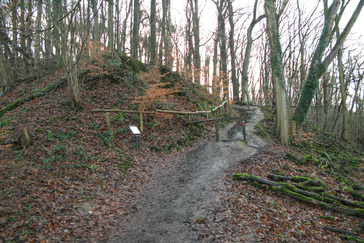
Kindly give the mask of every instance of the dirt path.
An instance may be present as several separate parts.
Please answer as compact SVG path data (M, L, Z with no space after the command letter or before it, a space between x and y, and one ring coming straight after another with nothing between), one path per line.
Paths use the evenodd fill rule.
M237 163L256 153L265 143L258 137L253 134L254 126L263 118L263 114L259 108L255 107L247 107L251 118L246 127L248 135L248 146L244 145L241 129L236 123L230 125L220 131L221 142L209 142L202 145L193 150L182 158L178 158L178 160L172 168L165 170L154 179L152 183L145 187L135 201L136 212L128 217L125 222L121 222L120 228L123 238L113 238L110 242L199 242L198 233L191 228L191 223L201 221L216 210L219 201L221 189L223 191L223 176L226 170ZM242 109L240 106L235 109Z

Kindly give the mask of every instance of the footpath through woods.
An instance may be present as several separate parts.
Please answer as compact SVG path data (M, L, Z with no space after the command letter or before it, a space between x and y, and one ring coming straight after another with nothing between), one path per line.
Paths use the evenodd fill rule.
M134 203L134 212L120 219L120 230L110 237L111 242L194 242L199 241L199 234L192 229L192 224L202 222L217 210L219 203L224 182L224 175L228 169L245 159L253 155L266 143L253 133L254 127L264 116L261 110L257 107L234 107L239 114L239 109L245 109L251 118L246 125L246 129L248 137L248 145L245 145L242 131L239 122L232 123L220 131L220 142L208 142L197 147L186 154L174 158L170 168L160 168L161 171L152 182L145 186L136 197Z

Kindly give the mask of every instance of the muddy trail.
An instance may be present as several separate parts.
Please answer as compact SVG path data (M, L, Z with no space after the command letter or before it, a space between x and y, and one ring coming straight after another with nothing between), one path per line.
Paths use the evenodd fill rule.
M224 188L224 176L227 170L241 161L253 155L266 144L254 134L254 127L263 117L262 111L257 107L235 107L236 110L245 109L251 118L246 125L246 129L248 136L248 146L244 143L242 130L239 122L235 122L220 130L220 142L208 142L194 149L182 157L175 158L172 168L162 169L160 174L136 196L134 213L127 216L120 224L120 232L123 237L112 237L110 242L199 242L199 233L192 227L195 223L201 221L215 213L214 211L219 210L219 203L220 193Z

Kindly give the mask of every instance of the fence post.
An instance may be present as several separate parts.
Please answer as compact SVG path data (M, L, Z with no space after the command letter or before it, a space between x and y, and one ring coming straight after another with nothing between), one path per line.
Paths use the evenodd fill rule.
M296 121L292 120L291 122L290 120L290 131L292 136L296 136L297 130L296 125Z
M173 119L172 121L173 117L171 114L169 117L169 126L172 127L173 125Z
M111 127L110 120L110 113L108 112L106 112L106 117L107 127L109 131Z
M217 121L215 121L215 125L216 137L216 142L219 142L220 138L219 140L219 126Z
M140 131L143 132L143 112L141 112L139 113L140 123Z
M245 123L245 121L242 121L242 126L244 141L247 146L246 128Z

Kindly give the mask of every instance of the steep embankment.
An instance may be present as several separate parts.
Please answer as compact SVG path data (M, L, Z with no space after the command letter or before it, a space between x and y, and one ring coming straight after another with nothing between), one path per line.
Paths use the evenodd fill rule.
M142 134L142 148L139 153L135 148L135 137L130 133L129 125L139 125L139 114L127 113L110 113L111 129L107 128L105 113L92 111L96 109L109 109L114 108L136 110L143 104L146 110L154 109L195 111L214 107L220 105L221 101L207 93L205 89L188 81L162 67L157 67L158 72L150 74L136 62L116 53L104 53L80 64L85 75L80 76L81 98L80 107L73 107L68 95L66 82L62 82L48 93L42 93L48 87L64 77L65 73L61 69L42 78L19 83L6 94L0 97L0 107L11 107L2 113L0 124L0 241L37 241L48 240L54 242L69 242L82 241L86 239L103 241L107 239L117 224L116 212L131 212L134 192L147 182L160 164L172 154L181 153L200 141L210 138L208 126L197 126L191 129L185 124L189 116L173 115L172 121L169 116L158 114L151 114L144 116L144 130ZM30 143L24 148L14 143L21 128L27 128L30 136ZM191 119L203 119L205 115L199 114ZM140 70L144 70L144 80L140 79ZM31 97L20 103L16 100ZM40 92L41 96L34 95Z

